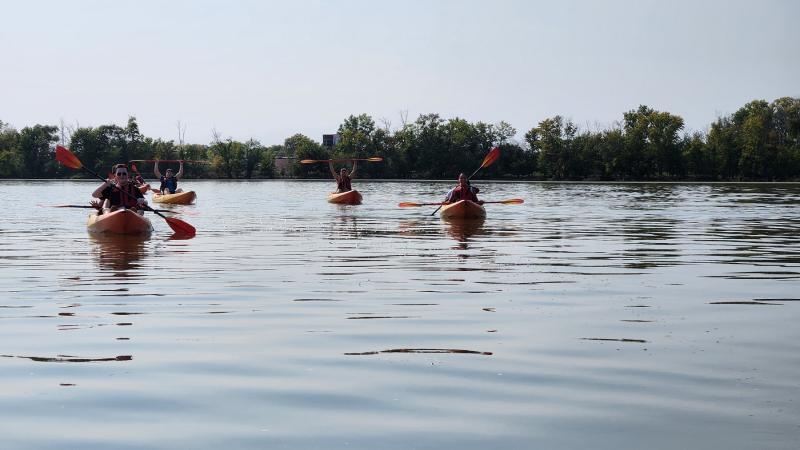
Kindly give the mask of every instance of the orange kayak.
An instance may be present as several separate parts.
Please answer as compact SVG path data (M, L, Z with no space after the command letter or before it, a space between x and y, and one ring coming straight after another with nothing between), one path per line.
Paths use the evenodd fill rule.
M101 215L94 214L90 215L87 223L87 231L99 233L130 234L139 234L152 232L153 228L149 219L131 209L120 209L113 211L106 211Z
M152 201L156 203L174 204L178 204L185 205L191 204L195 201L196 197L196 193L193 191L188 191L184 192L180 192L173 194L162 194L154 193L152 197Z
M477 203L467 200L461 200L451 204L443 205L440 211L441 217L445 219L476 219L485 218L486 214L484 207Z
M350 204L354 205L361 204L362 200L362 195L356 190L345 191L347 192L337 193L332 193L328 195L328 202L338 204Z

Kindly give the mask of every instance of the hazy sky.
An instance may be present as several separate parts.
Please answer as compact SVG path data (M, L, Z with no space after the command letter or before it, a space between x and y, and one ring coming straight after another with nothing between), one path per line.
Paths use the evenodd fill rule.
M177 121L187 125L186 142L209 143L213 130L237 140L257 139L268 146L299 132L319 141L323 133L334 132L347 115L365 113L398 129L403 111L411 122L424 112L493 123L503 120L517 128L519 136L545 118L560 114L588 128L606 127L642 103L684 117L688 129L703 130L720 115L730 114L750 100L800 95L800 1L642 1L362 0L318 1L38 1L0 0L0 119L18 129L36 124L95 126L112 123L124 126L129 115L135 115L145 136L177 139Z

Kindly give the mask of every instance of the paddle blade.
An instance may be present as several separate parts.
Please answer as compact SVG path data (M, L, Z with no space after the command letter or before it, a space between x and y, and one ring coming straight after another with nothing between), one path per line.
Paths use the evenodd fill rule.
M366 161L373 162L379 162L383 161L383 158L381 157L371 157L366 159L368 160Z
M487 167L494 163L500 156L500 151L499 147L493 147L490 151L486 156L483 161L481 168Z
M498 203L507 204L520 204L524 203L524 200L520 198L515 198L513 199L509 199L501 201Z
M318 162L318 160L305 159L300 161L301 164L305 164L314 163Z
M411 202L401 202L397 205L400 207L418 207L423 206L421 203Z
M177 234L187 237L193 237L196 233L196 229L191 225L179 219L172 217L168 217L162 216L173 231Z
M70 151L64 147L60 146L56 146L56 158L59 163L67 167L74 169L79 169L83 167L82 162Z

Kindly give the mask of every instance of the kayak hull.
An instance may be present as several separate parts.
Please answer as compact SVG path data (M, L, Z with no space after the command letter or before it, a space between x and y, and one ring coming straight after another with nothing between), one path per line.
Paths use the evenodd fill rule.
M185 192L180 192L173 194L164 194L154 193L151 200L155 203L188 205L193 203L196 199L196 195L195 191L187 191Z
M328 202L336 204L347 204L354 205L361 204L362 200L362 195L356 190L345 191L347 192L337 193L332 193L328 195Z
M94 214L90 215L87 224L87 230L94 233L131 234L144 234L152 232L153 228L149 219L132 210L126 209L119 209L115 211L105 212L101 215Z
M486 217L486 213L483 206L469 200L461 200L451 204L443 205L440 211L441 217L445 219L482 219Z

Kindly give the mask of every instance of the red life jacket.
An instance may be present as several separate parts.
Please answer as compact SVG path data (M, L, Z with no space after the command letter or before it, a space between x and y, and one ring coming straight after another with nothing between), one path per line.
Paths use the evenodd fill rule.
M108 198L112 207L139 208L137 198L144 198L140 191L131 183L127 183L124 187L112 186L108 187L104 193L104 198ZM126 192L131 195L127 195L121 191Z
M477 196L468 185L464 190L460 185L453 190L450 198L450 202L456 202L462 200L469 200L474 202L478 202Z

